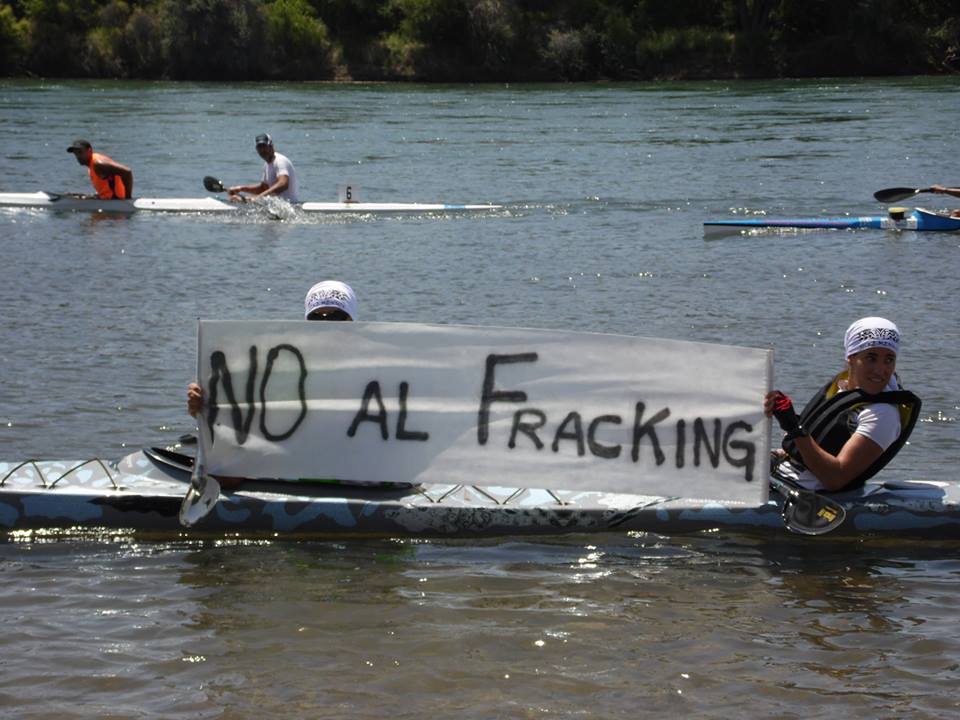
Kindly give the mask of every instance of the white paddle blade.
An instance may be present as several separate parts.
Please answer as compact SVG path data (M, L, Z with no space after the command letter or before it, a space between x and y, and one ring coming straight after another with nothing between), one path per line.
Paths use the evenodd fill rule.
M179 518L181 525L188 528L193 526L208 515L219 499L220 487L216 480L206 475L201 475L197 482L192 482L180 507Z

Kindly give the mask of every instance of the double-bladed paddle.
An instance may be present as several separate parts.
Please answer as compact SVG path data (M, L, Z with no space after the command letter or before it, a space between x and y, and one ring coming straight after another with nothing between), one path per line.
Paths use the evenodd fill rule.
M896 202L912 197L918 194L933 192L933 188L920 188L918 189L901 187L878 190L873 194L877 201L885 203Z
M807 535L822 535L839 527L845 520L846 512L842 505L823 495L801 487L789 481L775 476L770 476L770 486L784 498L781 514L786 528L792 532Z

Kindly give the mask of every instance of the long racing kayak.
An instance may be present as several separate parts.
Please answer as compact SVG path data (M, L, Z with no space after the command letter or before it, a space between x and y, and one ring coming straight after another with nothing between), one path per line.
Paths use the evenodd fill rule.
M233 490L223 490L211 512L190 532L277 537L342 536L369 537L449 537L642 531L670 534L715 530L755 533L770 537L787 535L782 514L784 499L772 492L770 501L758 507L732 502L594 492L444 484L385 486L247 480ZM175 449L147 448L114 461L0 463L0 531L62 530L68 532L104 529L181 535L178 512L190 481L193 458ZM918 481L870 482L859 490L829 496L847 511L844 521L829 533L833 536L878 536L960 539L960 484Z
M119 214L128 214L145 211L156 212L217 213L236 212L251 205L226 202L213 197L187 198L137 198L129 200L105 200L42 192L28 193L0 193L0 207L45 209L49 210ZM500 205L482 204L412 203L335 202L305 202L294 207L308 213L403 213L461 211L486 211L500 209Z
M948 232L960 230L960 217L951 217L918 208L902 214L895 213L896 217L886 216L874 216L823 218L795 218L781 219L762 217L748 217L707 221L703 223L705 235L718 235L754 231L765 229L869 229Z

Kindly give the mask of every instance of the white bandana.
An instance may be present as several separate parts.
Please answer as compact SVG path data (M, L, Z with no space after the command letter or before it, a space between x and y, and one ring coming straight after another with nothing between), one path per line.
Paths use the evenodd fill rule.
M306 296L304 303L305 308L304 319L308 317L312 311L324 307L336 307L347 313L353 321L357 321L358 300L353 289L345 283L333 280L319 282L311 287Z
M901 337L897 326L892 322L886 319L878 317L867 317L858 320L851 324L845 333L844 340L845 357L848 358L869 348L880 347L890 349L897 355Z

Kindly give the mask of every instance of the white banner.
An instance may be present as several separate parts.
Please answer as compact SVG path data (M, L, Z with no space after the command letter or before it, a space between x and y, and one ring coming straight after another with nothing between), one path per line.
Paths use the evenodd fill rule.
M277 321L200 321L198 370L206 401L201 436L209 472L216 475L287 479L324 478L355 481L430 482L600 491L763 502L767 495L769 425L762 412L762 400L771 383L772 352L767 350L646 338L548 330L389 323Z

